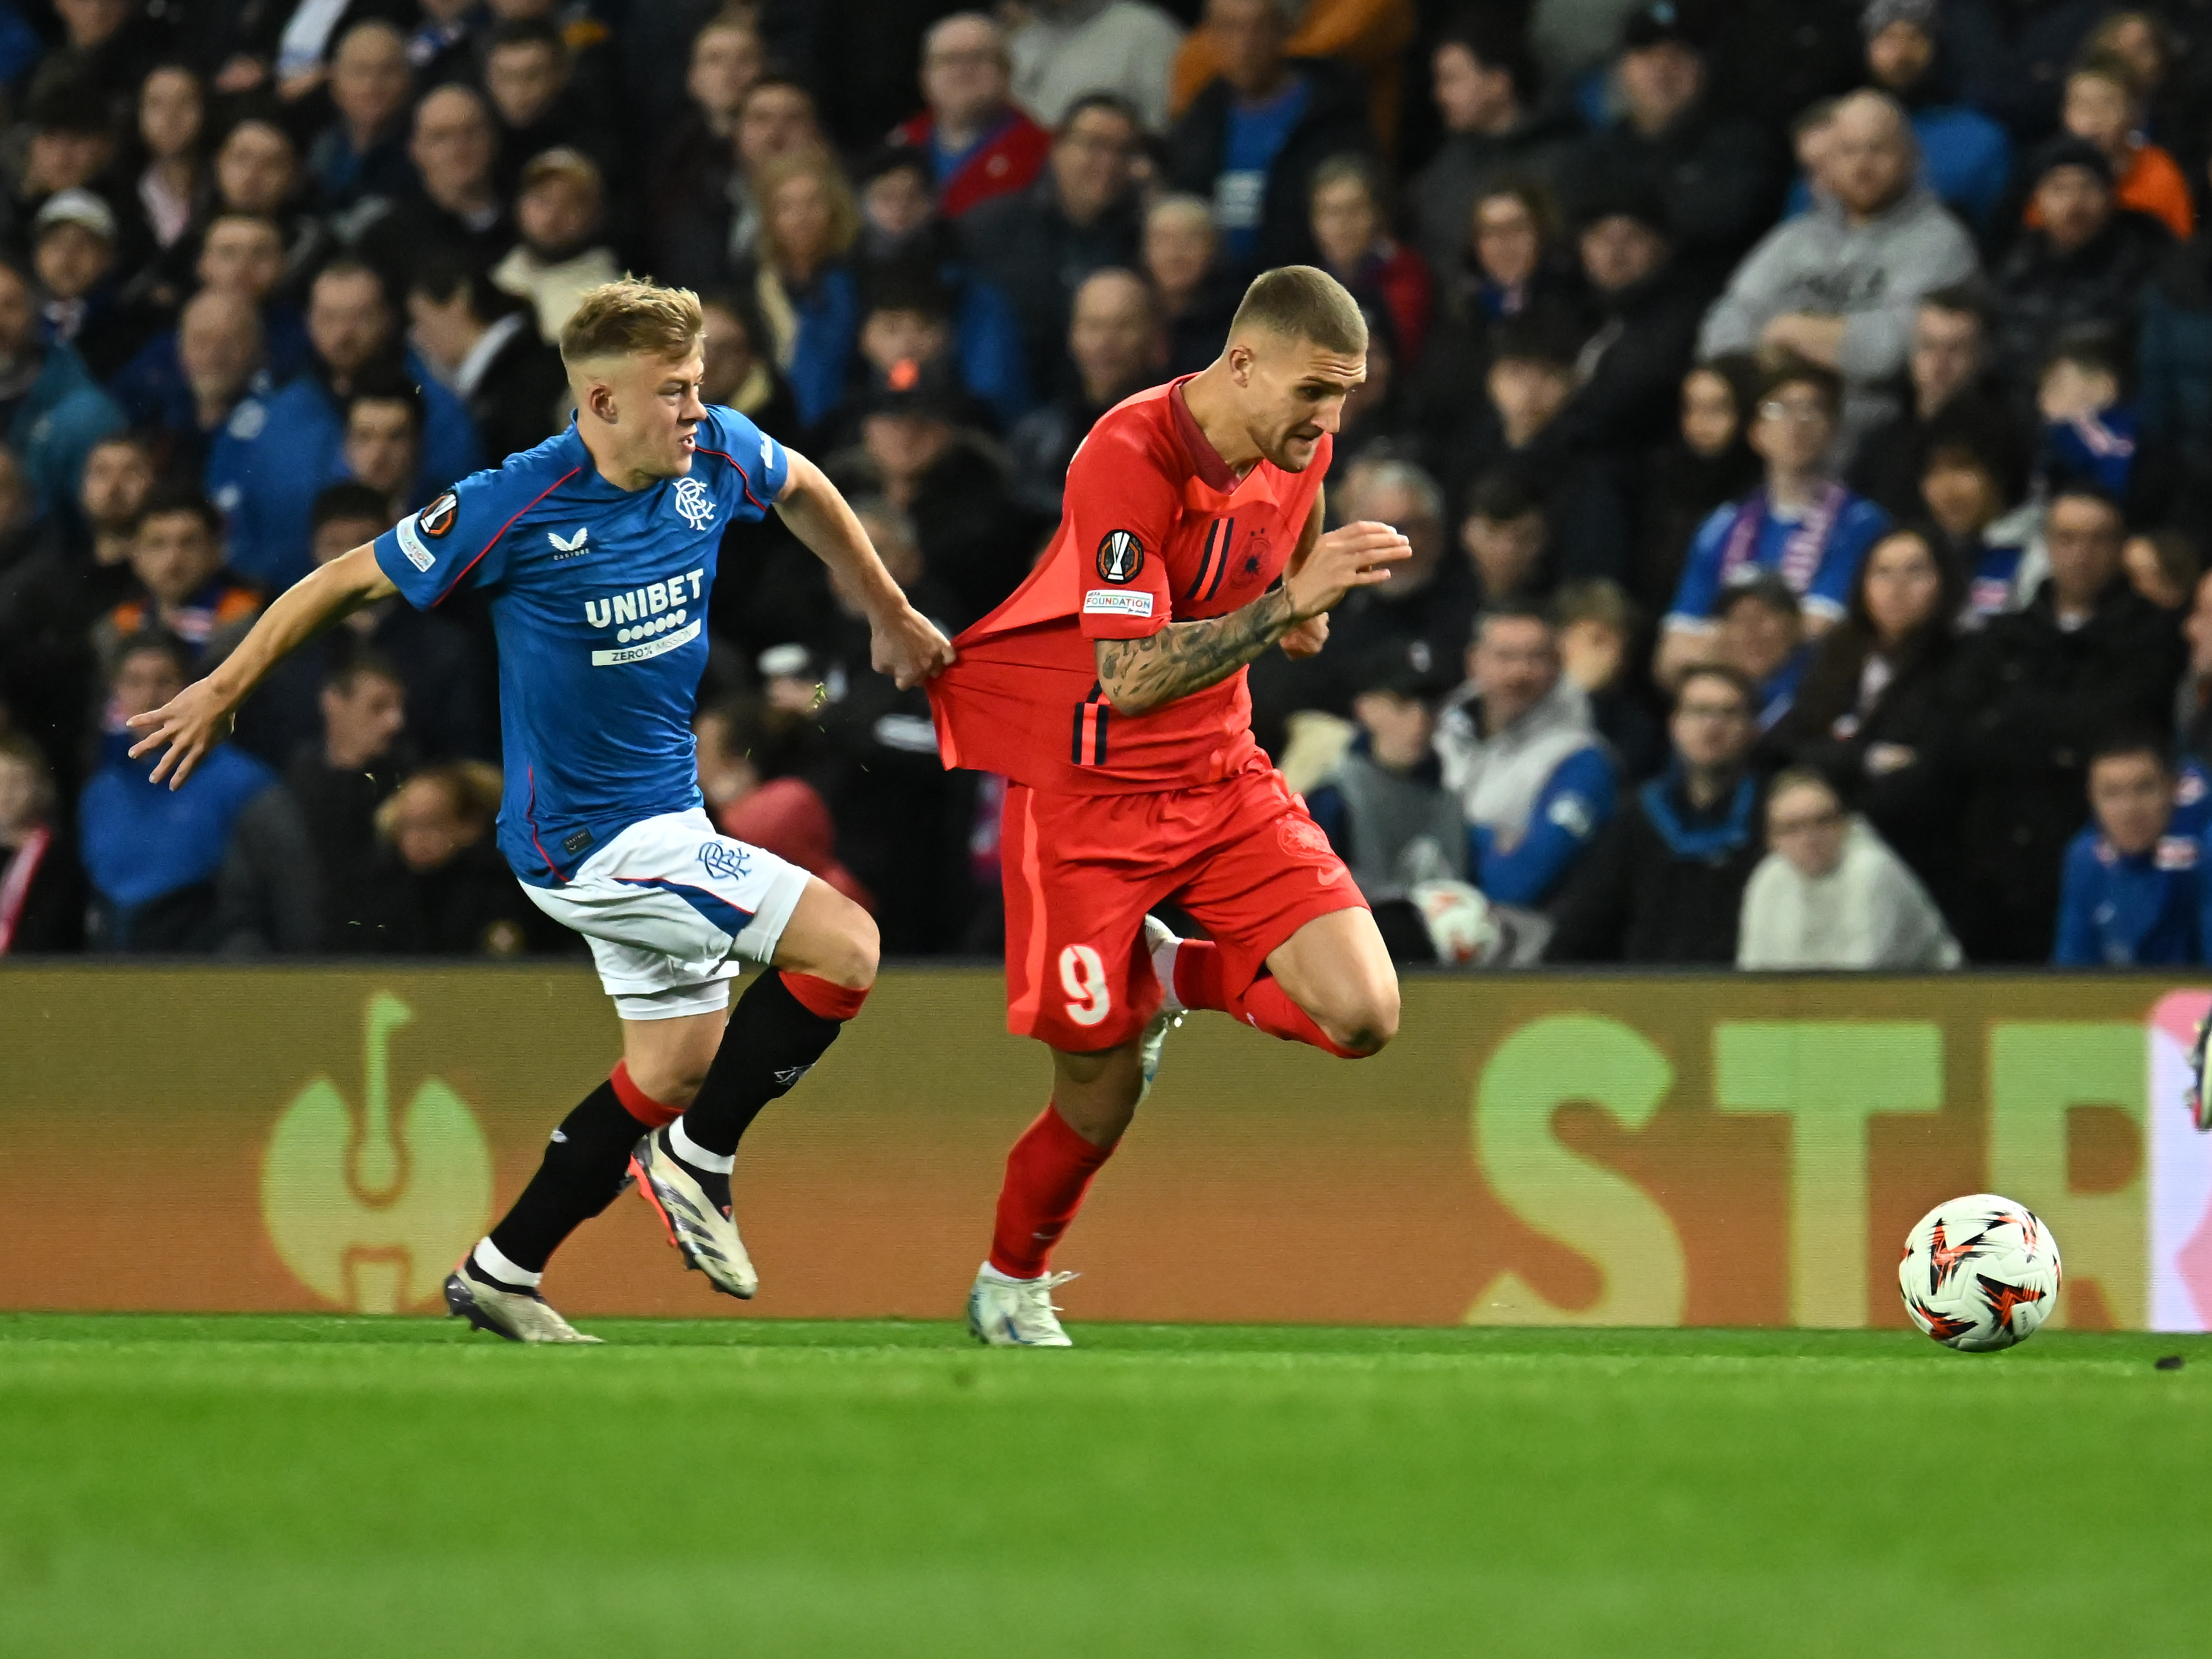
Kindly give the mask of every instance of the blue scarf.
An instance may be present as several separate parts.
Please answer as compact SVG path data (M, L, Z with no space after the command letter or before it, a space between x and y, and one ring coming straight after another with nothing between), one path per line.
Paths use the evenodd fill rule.
M1724 819L1714 825L1693 827L1685 823L1676 808L1671 788L1682 779L1679 763L1642 787L1638 796L1648 818L1677 859L1718 862L1747 844L1751 839L1753 807L1757 792L1753 780L1747 773L1737 785Z

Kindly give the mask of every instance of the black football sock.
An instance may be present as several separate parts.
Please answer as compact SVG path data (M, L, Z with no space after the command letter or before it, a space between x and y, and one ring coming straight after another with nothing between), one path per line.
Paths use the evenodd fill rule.
M645 1126L623 1107L612 1081L604 1082L580 1103L553 1133L540 1166L507 1213L489 1235L494 1248L516 1266L533 1273L542 1272L555 1250L578 1225L605 1211L620 1193L632 1149L646 1132Z
M743 1135L765 1105L788 1092L829 1048L866 994L833 986L818 979L769 969L759 975L737 1003L703 1084L680 1122L686 1138L699 1148L719 1158L732 1157ZM843 1012L840 1018L817 1012L793 990L794 978L811 1002Z

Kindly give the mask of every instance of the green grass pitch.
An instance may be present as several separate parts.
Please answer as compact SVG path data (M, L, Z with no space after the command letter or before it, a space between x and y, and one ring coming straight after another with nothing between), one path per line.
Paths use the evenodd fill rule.
M2027 1655L2185 1655L2212 1645L2212 1341L2051 1334L2005 1355L1960 1356L1897 1333L1418 1331L1077 1325L1074 1352L981 1352L950 1324L589 1322L606 1348L526 1351L431 1320L0 1315L0 1654L92 1656L751 1656L1922 1655L1936 1647Z

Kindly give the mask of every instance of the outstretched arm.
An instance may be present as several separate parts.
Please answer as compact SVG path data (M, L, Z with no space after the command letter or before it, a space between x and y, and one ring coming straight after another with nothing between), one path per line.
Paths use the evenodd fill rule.
M1219 683L1303 625L1332 610L1352 588L1388 581L1391 565L1411 556L1409 543L1388 525L1361 521L1321 537L1294 560L1280 582L1245 606L1218 618L1170 624L1145 638L1095 641L1099 683L1117 713L1142 714Z
M150 776L176 789L211 749L231 732L233 713L276 662L313 635L362 606L393 596L398 591L378 566L371 544L364 544L321 567L287 591L267 608L240 645L210 674L191 684L163 708L130 718L128 725L143 736L129 752L132 757L165 750Z
M789 474L775 503L780 516L796 537L860 598L871 627L872 665L905 690L936 675L953 661L954 649L943 635L913 607L882 562L850 505L817 465L798 453L786 449Z

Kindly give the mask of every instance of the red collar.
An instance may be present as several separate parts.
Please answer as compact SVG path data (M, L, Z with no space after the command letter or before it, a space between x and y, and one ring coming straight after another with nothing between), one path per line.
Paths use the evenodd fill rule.
M1188 410L1183 390L1191 376L1186 376L1172 383L1169 397L1176 433L1200 481L1222 494L1233 494L1243 481L1219 454Z

